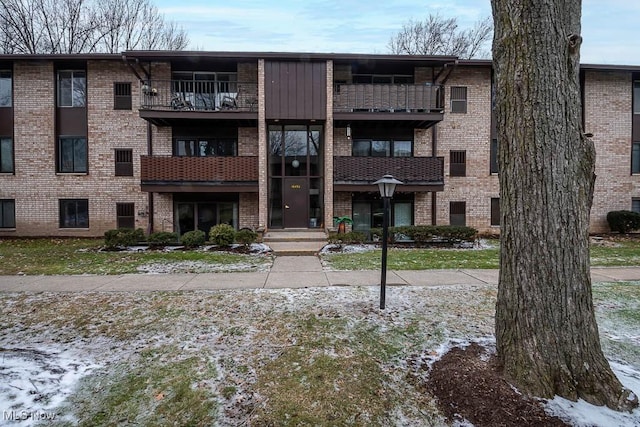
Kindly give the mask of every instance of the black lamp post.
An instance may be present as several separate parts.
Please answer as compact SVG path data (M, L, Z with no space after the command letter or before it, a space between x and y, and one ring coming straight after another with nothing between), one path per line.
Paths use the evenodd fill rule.
M383 229L382 244L381 275L380 308L385 309L386 283L387 257L388 232L389 222L390 200L393 196L397 184L404 184L390 175L386 175L374 183L379 187L380 194L383 200Z

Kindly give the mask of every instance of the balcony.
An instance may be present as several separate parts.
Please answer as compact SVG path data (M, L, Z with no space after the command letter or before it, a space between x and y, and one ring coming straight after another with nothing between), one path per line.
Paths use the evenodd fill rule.
M442 191L444 187L444 157L367 157L335 156L334 161L334 191L378 191L372 183L388 173L405 184L397 187L397 191L407 192L420 191Z
M151 80L141 84L140 97L140 117L158 125L170 125L177 120L193 120L212 119L257 121L257 83L241 82L235 82L179 80Z
M164 192L258 192L258 157L254 156L222 157L186 157L164 156L141 156L141 187L143 191Z
M409 122L414 127L428 128L443 119L444 101L444 90L440 85L418 84L337 84L334 88L333 106L334 114L334 120L339 121L338 125L360 121L400 121Z

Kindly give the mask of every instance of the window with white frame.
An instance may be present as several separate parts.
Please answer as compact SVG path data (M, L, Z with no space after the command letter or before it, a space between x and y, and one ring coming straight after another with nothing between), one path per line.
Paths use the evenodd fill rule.
M467 113L467 87L455 86L451 87L450 96L451 109L451 113Z

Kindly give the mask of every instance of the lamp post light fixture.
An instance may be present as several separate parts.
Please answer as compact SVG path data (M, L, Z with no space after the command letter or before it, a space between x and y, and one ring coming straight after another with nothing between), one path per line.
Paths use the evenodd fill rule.
M396 185L403 184L400 180L394 179L392 175L385 175L373 184L378 185L380 194L383 200L383 224L382 247L381 272L380 306L380 310L385 308L386 289L387 255L388 235L389 222L390 200L393 196Z

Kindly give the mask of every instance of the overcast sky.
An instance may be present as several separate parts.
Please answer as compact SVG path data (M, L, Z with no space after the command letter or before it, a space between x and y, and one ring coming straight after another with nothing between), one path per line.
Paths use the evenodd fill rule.
M491 15L490 0L392 0L388 1L322 0L272 0L268 1L250 0L154 0L167 19L175 21L189 32L191 50L278 52L388 53L388 41L409 19L420 20L432 13L437 13L444 17L457 17L461 26L470 27L478 20ZM640 2L636 0L583 0L582 23L583 43L581 53L581 63L640 65L640 34L638 22L640 15Z

